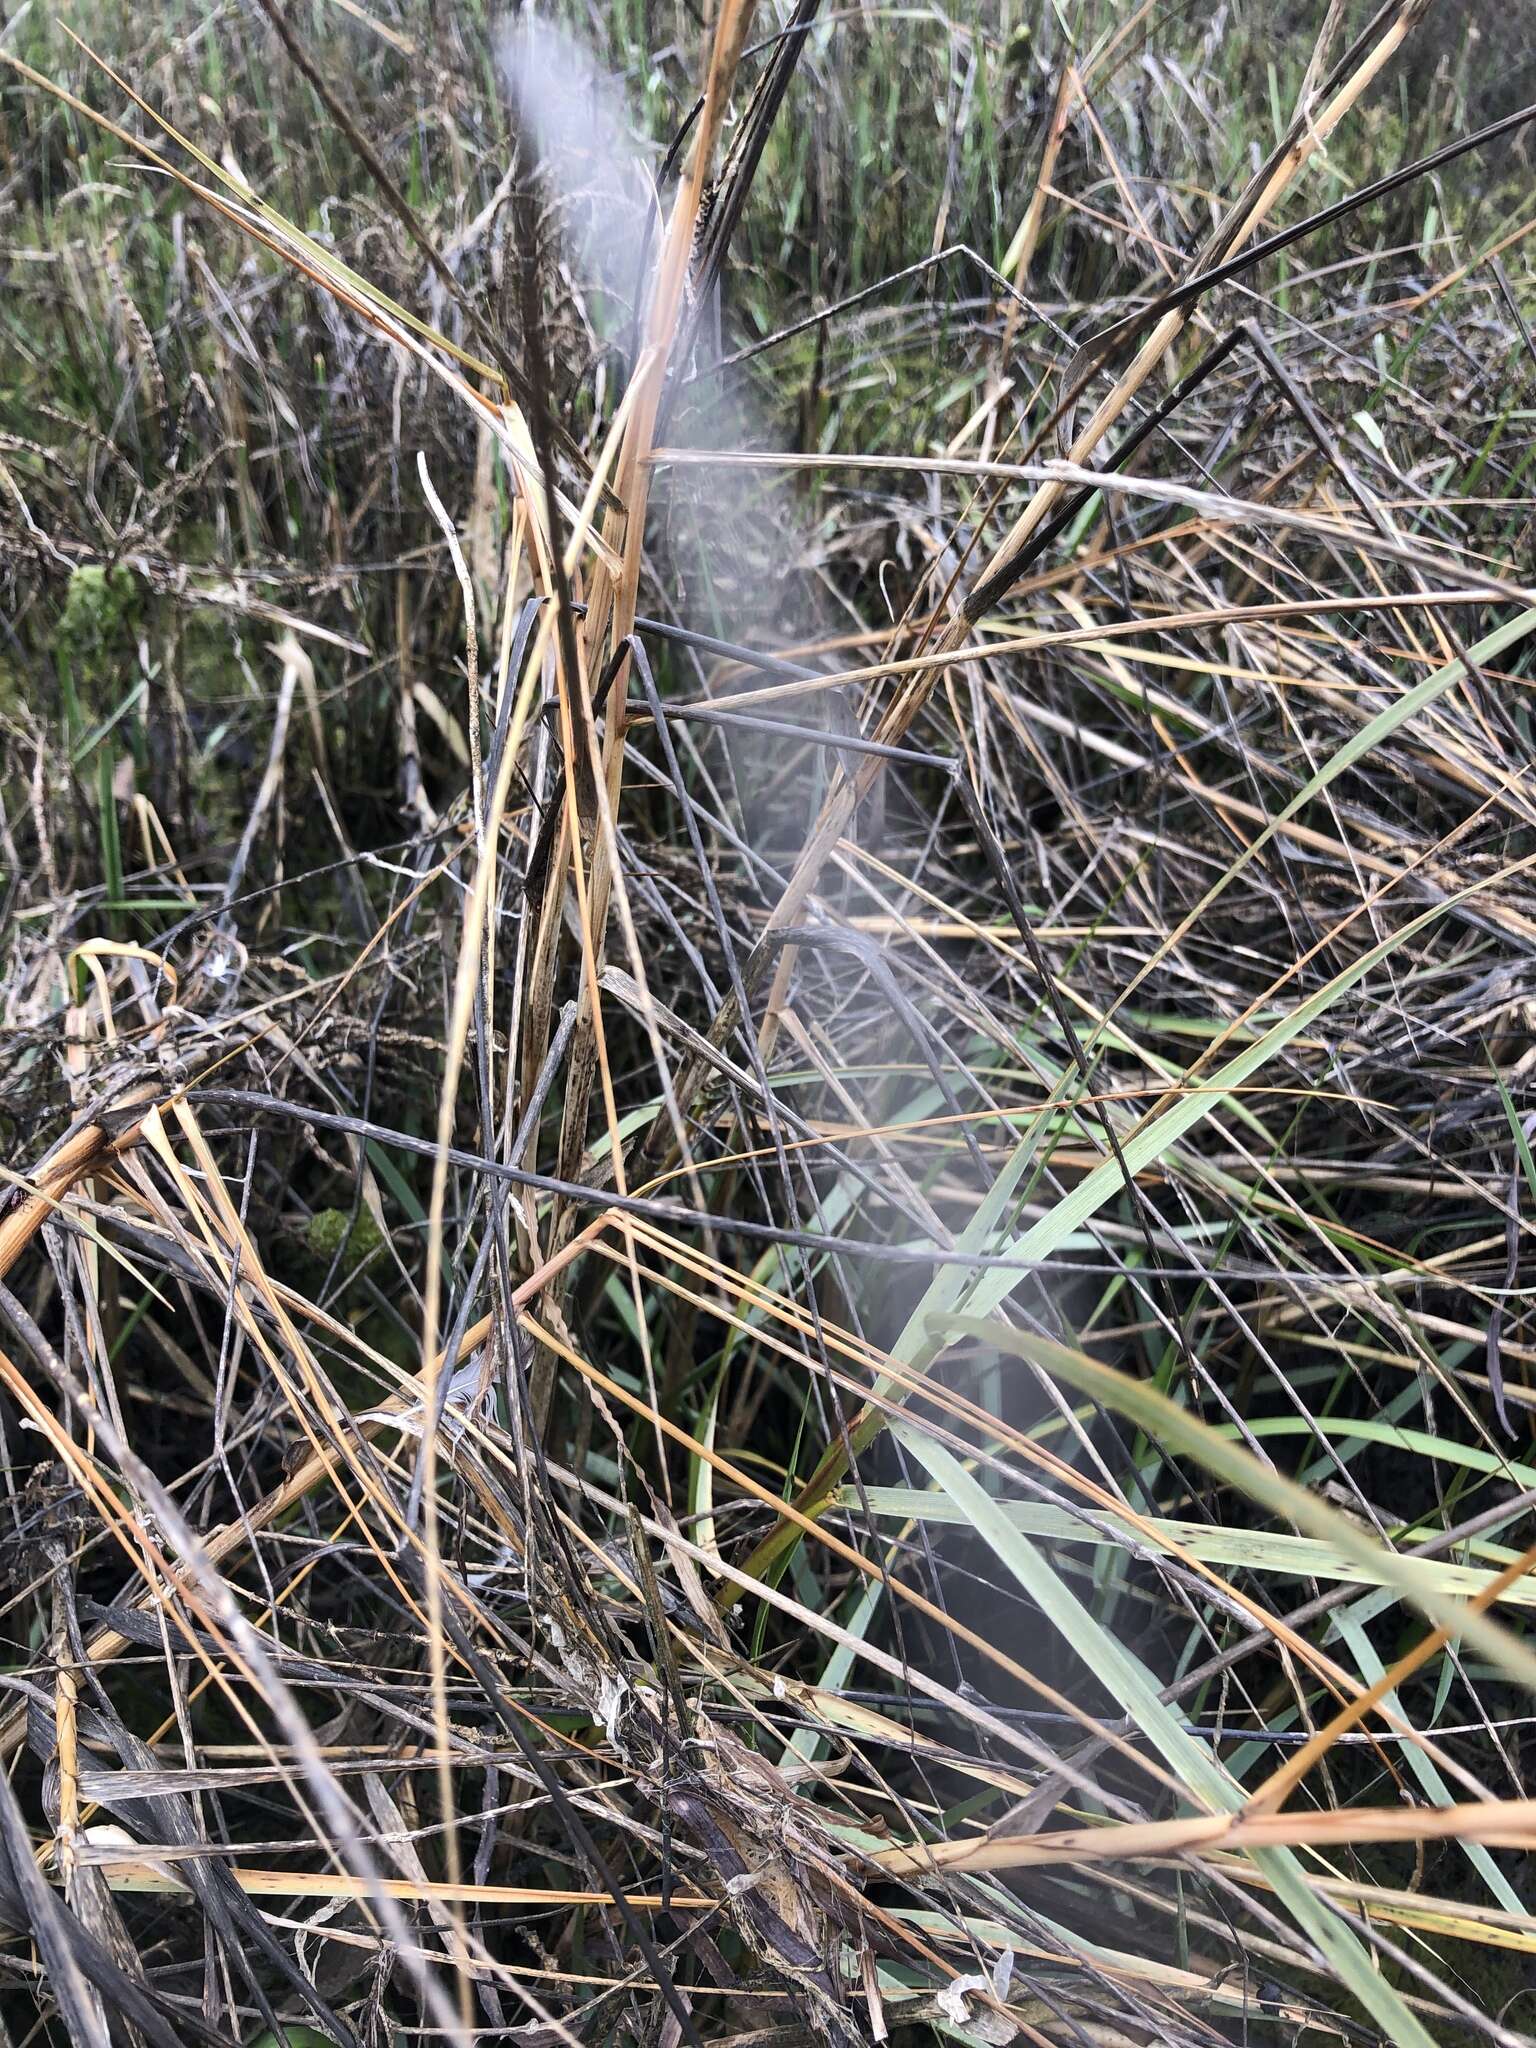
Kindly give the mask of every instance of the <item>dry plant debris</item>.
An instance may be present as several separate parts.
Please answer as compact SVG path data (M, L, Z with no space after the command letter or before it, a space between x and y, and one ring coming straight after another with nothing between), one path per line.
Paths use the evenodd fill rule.
M1518 60L1528 7L1054 4L947 14L649 2L573 26L372 0L0 19L0 737L0 1577L0 2044L799 2043L1527 2042L1536 2037L1532 1757L1536 854L1531 702L1532 128Z

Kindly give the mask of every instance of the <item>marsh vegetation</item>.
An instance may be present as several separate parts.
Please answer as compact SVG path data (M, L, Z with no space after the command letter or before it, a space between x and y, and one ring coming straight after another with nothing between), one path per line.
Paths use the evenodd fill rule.
M475 0L236 0L212 7L6 4L0 71L0 2043L738 2043L1523 2043L1536 2038L1530 1886L1536 1370L1536 809L1532 711L1535 46L1525 5L997 0L966 10L642 0L513 20Z

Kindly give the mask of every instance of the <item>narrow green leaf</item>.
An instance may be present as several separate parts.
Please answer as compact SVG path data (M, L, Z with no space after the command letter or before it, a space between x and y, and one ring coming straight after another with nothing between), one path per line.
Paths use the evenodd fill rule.
M1496 1622L1435 1591L1411 1565L1312 1492L1264 1464L1249 1451L1149 1385L1056 1342L1003 1324L964 1316L952 1319L949 1336L974 1339L1026 1360L1138 1424L1153 1437L1195 1461L1286 1522L1378 1570L1383 1584L1414 1605L1435 1624L1444 1626L1489 1657L1522 1687L1536 1686L1536 1651Z
M1183 1550L1209 1565L1345 1583L1385 1584L1380 1565L1317 1539L1266 1528L1250 1529L1156 1517L1135 1525L1109 1514L1096 1515L1097 1526L1069 1510L1044 1503L1004 1501L996 1505L1020 1535L1102 1549L1133 1544ZM911 1487L867 1485L862 1495L876 1515L934 1524L968 1525L968 1515L949 1497ZM1401 1568L1422 1579L1428 1592L1447 1598L1471 1598L1486 1585L1493 1573L1439 1559L1400 1558ZM1510 1605L1536 1606L1536 1580L1520 1581L1506 1597ZM1503 1546L1485 1543L1473 1547L1499 1567L1515 1555ZM853 1513L861 1507L860 1493L846 1486L837 1495L834 1504Z
M1236 1811L1246 1798L1205 1745L1188 1733L1146 1666L1094 1618L953 1454L906 1420L891 1425L901 1442L963 1509L969 1522L1132 1718L1190 1794L1214 1811ZM1331 1905L1311 1889L1295 1851L1271 1848L1250 1854L1302 1931L1325 1956L1346 1986L1401 2048L1434 2048L1433 2041L1395 1990L1378 1975L1365 1948Z
M1140 1660L1102 1627L1004 1510L948 1449L909 1421L893 1421L892 1431L909 1455L920 1462L959 1509L966 1523L986 1541L1023 1589L1121 1705L1189 1791L1210 1810L1231 1810L1242 1798L1206 1745L1186 1731L1181 1718L1159 1696L1160 1688Z

